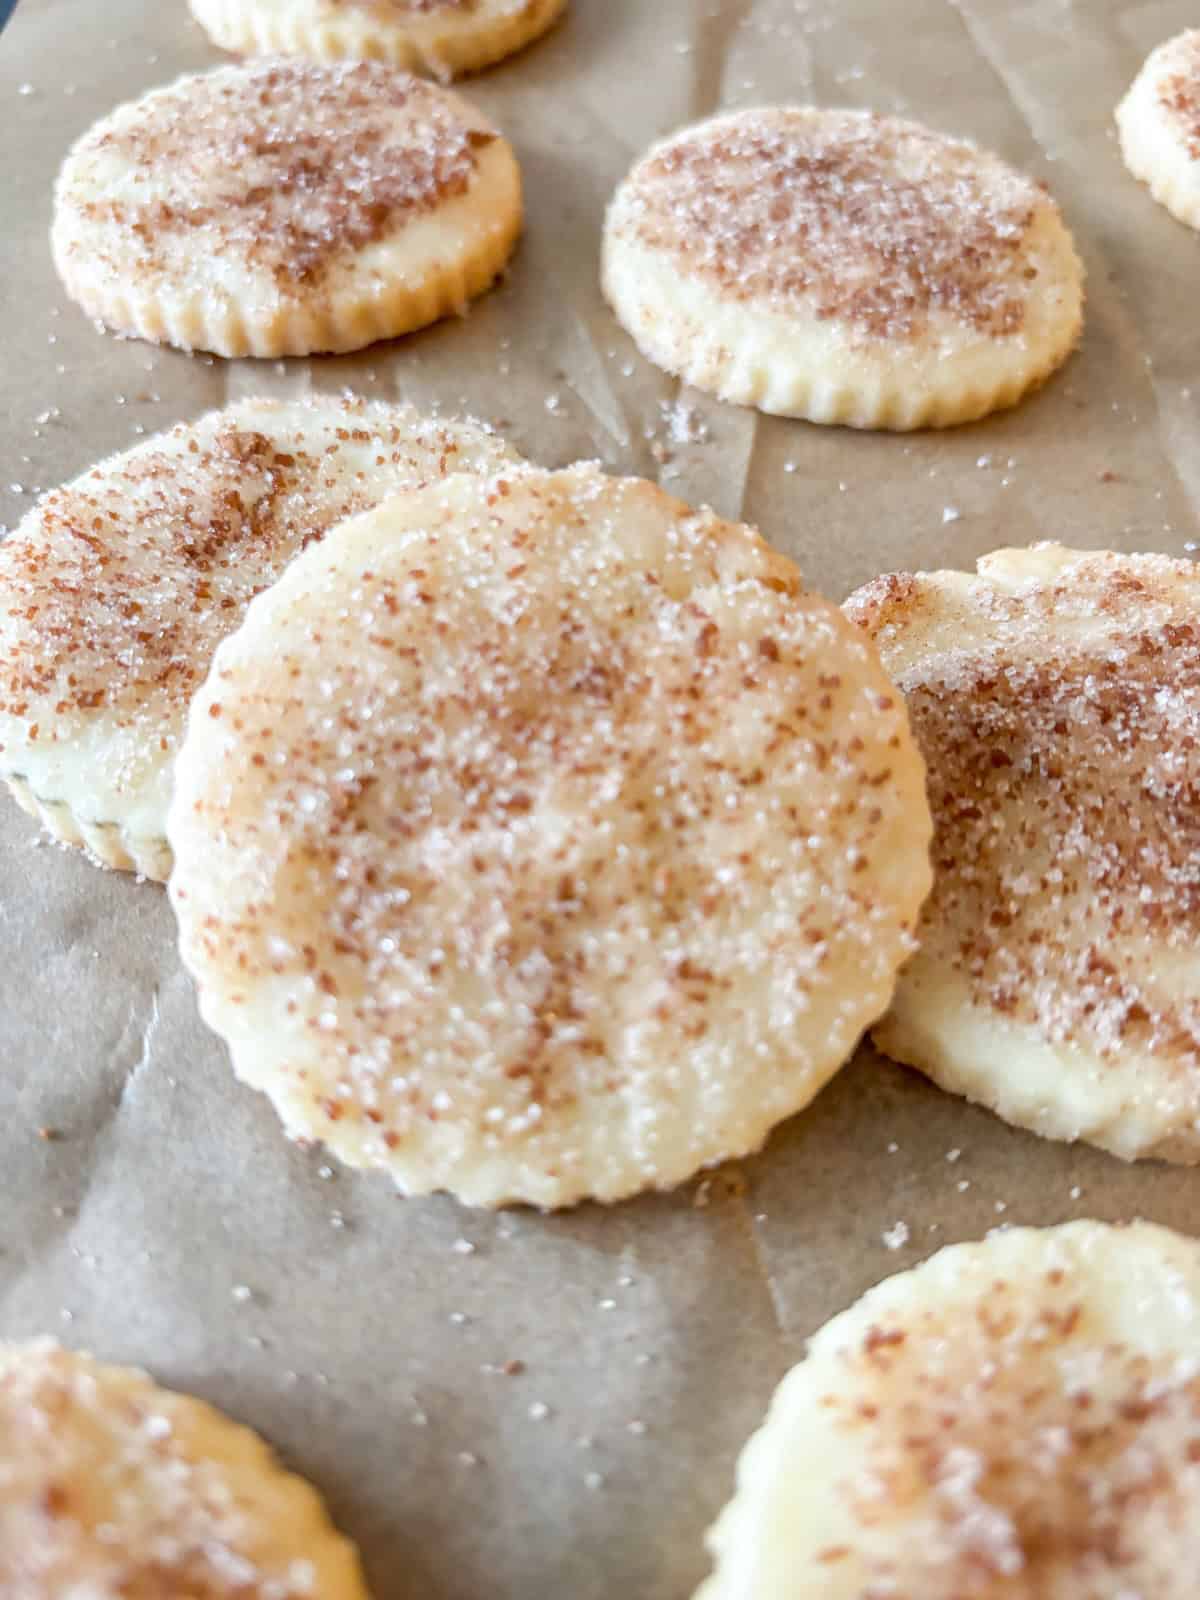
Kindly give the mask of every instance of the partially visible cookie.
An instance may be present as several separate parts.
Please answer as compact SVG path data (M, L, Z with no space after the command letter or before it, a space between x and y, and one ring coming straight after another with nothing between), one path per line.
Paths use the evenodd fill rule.
M547 31L562 14L568 0L188 0L193 13L217 45L239 53L301 55L315 60L376 59L445 79L486 68L524 48Z
M950 1249L881 1284L814 1336L806 1359L786 1377L739 1463L736 1493L708 1537L716 1570L699 1595L707 1600L1192 1600L1200 1548L1200 1248L1195 1241L1144 1223L1121 1229L1082 1221L1048 1230L1014 1229Z
M408 407L325 398L299 402L245 401L153 438L46 495L0 546L0 772L19 801L64 842L84 846L104 864L165 880L171 865L164 832L172 766L191 696L207 675L217 644L238 626L252 597L276 579L293 556L338 521L396 492L463 469L494 470L515 459L513 451L479 424L423 418Z
M375 61L339 67L272 59L189 77L119 108L84 135L65 160L56 188L52 243L56 267L70 295L88 314L119 333L234 356L274 357L359 349L461 311L496 279L511 254L523 219L520 176L511 147L482 115L452 93Z
M935 888L921 919L919 953L903 972L890 1013L873 1031L880 1049L1018 1124L1050 1138L1087 1140L1128 1159L1152 1155L1193 1164L1200 1154L1200 568L1165 556L1091 553L1043 546L996 553L980 561L977 575L943 572L878 578L847 601L847 612L868 631L905 698L927 763L935 830Z
M320 1140L351 1165L385 1169L407 1194L447 1189L469 1204L558 1206L677 1185L705 1165L749 1152L816 1095L887 1004L928 884L929 811L903 708L870 643L751 530L689 508L647 483L582 469L447 479L343 525L255 602L192 705L167 829L177 859L170 892L205 1020L228 1041L238 1075L269 1094L292 1136Z
M107 1366L45 1340L0 1346L0 1593L12 1600L220 1600L367 1600L355 1548L333 1529L318 1495L301 1479L285 1472L261 1439L197 1399L160 1388L141 1372Z
M671 136L644 156L618 190L605 225L603 287L619 318L649 360L726 400L817 422L893 430L954 425L1014 404L1064 362L1080 337L1084 275L1070 235L1046 190L985 151L899 119L854 111L781 107L729 113Z
M1200 29L1191 29L1171 39L1152 52L1115 113L1122 152L1127 168L1148 186L1152 194L1178 221L1200 230Z

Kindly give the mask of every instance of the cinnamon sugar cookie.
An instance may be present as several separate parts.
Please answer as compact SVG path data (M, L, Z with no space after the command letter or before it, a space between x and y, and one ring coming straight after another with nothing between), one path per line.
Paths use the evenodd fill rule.
M0 1592L10 1600L193 1600L367 1600L354 1546L335 1532L314 1489L283 1470L261 1439L195 1398L161 1389L140 1371L105 1366L44 1340L0 1347Z
M1153 1155L1189 1163L1200 1159L1200 648L1200 571L1190 562L1043 547L994 553L980 562L978 577L952 572L879 578L846 604L878 645L889 673L903 690L928 767L935 826L935 888L921 921L919 954L904 972L890 1013L873 1033L879 1048L1017 1124L1052 1138L1087 1140L1126 1158Z
M116 110L76 143L58 178L52 240L55 264L71 297L116 332L231 356L271 357L354 350L419 328L464 307L487 288L506 265L521 227L520 175L510 146L483 117L460 98L386 65L321 66L301 61L267 60L182 79Z
M427 420L403 406L321 399L308 402L246 401L154 438L48 494L0 546L0 772L20 802L64 842L86 846L103 863L165 880L171 865L164 832L172 765L191 694L204 681L218 642L238 626L252 597L276 578L295 554L339 520L407 487L465 468L494 470L515 457L503 443L478 424Z
M228 1041L238 1075L270 1095L292 1136L320 1139L350 1165L385 1168L405 1193L449 1190L470 1204L560 1206L678 1184L705 1165L758 1148L773 1126L808 1104L886 1006L930 877L923 775L901 704L868 641L751 530L686 507L647 483L582 468L493 479L462 476L387 503L308 552L254 605L192 706L168 827L177 862L170 889L204 1017Z
M550 28L563 13L567 0L189 0L191 11L218 46L243 53L302 55L314 60L377 59L446 79L488 67L526 47Z
M901 120L862 112L780 107L727 114L663 140L641 160L617 192L605 225L604 289L618 316L649 360L723 399L813 421L898 430L963 423L1016 402L1065 360L1081 334L1083 271L1058 210L1043 188L984 151Z
M914 1270L887 1280L816 1334L806 1359L786 1377L739 1463L736 1494L708 1537L717 1568L700 1593L704 1600L1149 1600L1191 1600L1200 1550L1200 1249L1194 1241L1146 1223L1120 1229L1081 1221L1049 1230L1015 1229L944 1250Z
M1152 194L1178 221L1200 230L1200 29L1192 29L1171 39L1153 51L1115 114L1123 157L1130 172L1148 185Z

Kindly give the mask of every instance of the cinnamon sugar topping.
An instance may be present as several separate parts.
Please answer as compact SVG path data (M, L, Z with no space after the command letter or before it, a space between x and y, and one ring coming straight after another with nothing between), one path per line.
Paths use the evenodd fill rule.
M1168 1071L1200 1075L1200 987L1193 976L1200 921L1200 589L1194 566L1157 556L1077 558L1057 577L1006 584L964 580L963 598L945 597L923 577L882 578L858 593L847 609L874 634L907 700L926 760L935 822L935 888L919 930L924 952L968 981L974 1001L1003 1016L1032 1024L1054 1044L1085 1043L1100 1059L1116 1062L1131 1048L1154 1056ZM955 618L968 617L965 637Z
M841 1391L825 1396L831 1428L855 1451L857 1474L841 1483L859 1527L867 1595L919 1595L922 1600L988 1600L994 1597L1184 1595L1190 1586L1173 1587L1165 1551L1194 1520L1200 1441L1200 1386L1196 1356L1174 1363L1155 1361L1142 1349L1118 1343L1088 1304L1089 1285L1059 1269L1056 1281L997 1280L958 1310L951 1328L943 1305L909 1309L902 1324L875 1328L842 1358Z
M1191 159L1200 162L1200 28L1179 36L1169 47L1170 72L1163 78L1159 91L1160 103L1177 127Z
M397 231L409 220L468 190L476 170L477 152L498 136L462 102L406 73L375 62L326 66L297 60L268 60L185 79L100 124L77 148L76 156L120 163L127 175L117 191L78 202L89 222L114 225L137 267L153 271L200 249L218 260L227 252L271 274L281 289L308 290L338 261Z
M41 1341L0 1347L0 1590L7 1600L228 1600L366 1600L358 1562L350 1545L334 1533L314 1492L300 1479L286 1475L259 1439L195 1399L159 1388L141 1372L101 1366L90 1358Z
M1026 262L1022 249L1037 209L1052 205L1038 185L970 144L943 137L912 123L868 113L774 109L737 113L688 131L650 156L633 174L634 227L643 242L672 252L736 298L803 304L823 319L838 318L872 338L912 339L925 329L932 315L946 315L985 335L1004 338L1020 332L1037 270Z
M1142 1223L1120 1228L1082 1221L1051 1229L1008 1229L942 1251L912 1271L886 1280L814 1335L807 1358L782 1381L764 1424L740 1457L737 1493L709 1535L718 1568L705 1594L837 1596L851 1600L1191 1600L1200 1550L1200 1250L1193 1240Z

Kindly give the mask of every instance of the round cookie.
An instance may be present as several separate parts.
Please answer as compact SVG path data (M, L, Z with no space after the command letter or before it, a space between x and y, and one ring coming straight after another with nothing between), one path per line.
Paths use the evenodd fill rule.
M85 846L102 863L165 880L172 864L164 833L172 767L191 696L206 676L218 643L238 626L252 597L276 579L295 554L340 520L402 490L465 468L494 471L516 457L480 424L425 419L407 407L324 398L297 402L245 401L153 438L46 495L0 546L0 772L19 801L65 843Z
M378 62L328 67L297 60L265 60L188 77L119 108L84 135L68 156L57 181L52 241L55 264L69 294L92 317L119 333L230 356L272 357L352 350L417 329L463 308L492 284L512 253L523 220L520 175L511 147L477 111L451 93Z
M1153 50L1115 114L1123 157L1130 172L1148 185L1152 194L1178 221L1200 230L1200 29L1190 29Z
M486 68L524 48L545 33L563 13L567 0L189 0L190 10L218 46L241 53L301 55L315 60L376 59L445 79Z
M261 1439L195 1398L161 1389L141 1372L105 1366L46 1340L0 1347L0 1592L17 1600L150 1600L158 1595L190 1600L367 1600L354 1546L335 1532L315 1491L299 1478L285 1473Z
M904 971L890 1013L873 1032L878 1048L1018 1125L1055 1139L1084 1139L1127 1159L1153 1155L1189 1163L1200 1159L1200 861L1195 810L1200 784L1200 572L1192 562L1041 547L995 553L979 562L978 576L951 572L881 577L847 601L848 614L867 630L904 694L927 764L935 830L935 886L920 923L920 952Z
M1042 187L983 150L904 121L865 112L781 107L730 113L675 134L652 148L619 188L608 213L603 252L603 287L618 317L650 361L723 399L814 422L899 430L964 423L1016 402L1064 361L1080 337L1083 301L1083 271L1058 209Z
M293 1137L319 1139L350 1165L385 1168L405 1193L448 1190L472 1205L524 1202L547 1208L676 1185L705 1165L757 1149L774 1125L807 1105L886 1006L930 880L924 778L901 703L868 641L751 530L686 507L647 483L583 468L485 479L464 475L381 506L301 557L225 645L192 708L167 829L177 860L170 890L204 1018L228 1041L238 1075L269 1094Z
M1050 1230L1019 1229L944 1250L920 1267L885 1281L815 1335L806 1359L782 1381L764 1424L740 1457L736 1494L708 1536L716 1567L699 1600L1001 1600L1191 1600L1200 1543L1200 1247L1193 1241L1145 1223L1121 1229L1083 1221Z

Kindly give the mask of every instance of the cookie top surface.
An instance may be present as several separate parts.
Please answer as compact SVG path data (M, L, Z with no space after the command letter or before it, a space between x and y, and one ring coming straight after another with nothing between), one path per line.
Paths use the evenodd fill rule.
M772 1600L779 1595L844 1600L900 1595L934 1600L1106 1600L1134 1594L1184 1600L1194 1583L1200 1486L1196 1465L1200 1420L1200 1253L1194 1241L1151 1226L1078 1223L1047 1230L1017 1229L944 1251L913 1271L888 1280L816 1334L808 1358L785 1379L739 1466L737 1494L709 1537L718 1562L703 1600Z
M985 1099L1005 1098L1004 1073L1017 1074L1018 1037L1055 1053L1057 1085L1039 1081L1046 1131L1097 1138L1129 1155L1143 1153L1170 1137L1195 1142L1200 1100L1200 981L1194 953L1200 934L1200 873L1195 846L1195 809L1200 780L1200 579L1193 564L1160 556L1083 553L1045 546L998 553L980 562L978 576L949 572L880 578L851 598L846 609L869 631L905 697L927 762L935 827L935 889L921 922L922 953L906 974L880 1038L907 1059L925 1050L943 1080L980 1050L974 1031L959 1032L966 1015L1010 1035L1009 1059Z
M678 1183L703 1165L757 1147L774 1124L805 1104L848 1055L867 1021L885 1007L927 880L928 813L902 708L868 644L751 531L681 505L648 484L579 470L448 481L343 526L324 553L308 552L224 648L192 712L168 831L178 860L171 891L206 1019L229 1041L239 1074L270 1093L292 1133L320 1138L351 1163L386 1167L410 1193L445 1187L472 1203L560 1205Z
M1191 160L1200 163L1200 29L1192 29L1178 36L1160 49L1156 56L1158 104L1175 128Z
M196 1399L161 1389L139 1371L106 1367L47 1341L0 1346L0 1591L22 1600L288 1600L365 1600L366 1594L354 1548L334 1532L313 1489L282 1470L261 1440Z
M292 558L336 522L400 490L470 467L492 470L515 458L506 444L479 424L427 418L404 406L325 398L298 402L244 401L145 442L46 495L0 546L0 772L21 774L42 799L67 801L89 821L125 821L137 833L162 834L172 762L191 696L204 680L219 641L237 627L252 597L276 579Z
M1123 157L1131 172L1147 183L1152 193L1179 221L1200 229L1200 29L1189 30L1167 41L1152 52L1115 113Z
M1041 187L970 143L947 138L910 122L863 112L778 108L728 114L669 139L649 154L628 179L623 220L642 242L677 257L688 270L702 274L727 297L811 309L822 319L838 319L858 338L908 339L924 331L932 314L944 314L984 334L1008 338L1021 332L1031 285L1023 252L1036 212L1052 204Z
M461 99L404 72L372 61L337 66L272 58L185 78L117 110L84 135L67 159L58 183L58 208L115 273L143 278L197 278L235 266L263 291L285 299L316 293L338 269L466 192L475 180L482 152L500 137L492 126Z
M1147 59L1142 76L1150 93L1152 108L1169 127L1182 150L1192 162L1200 163L1200 29L1191 29L1177 35L1155 49Z

